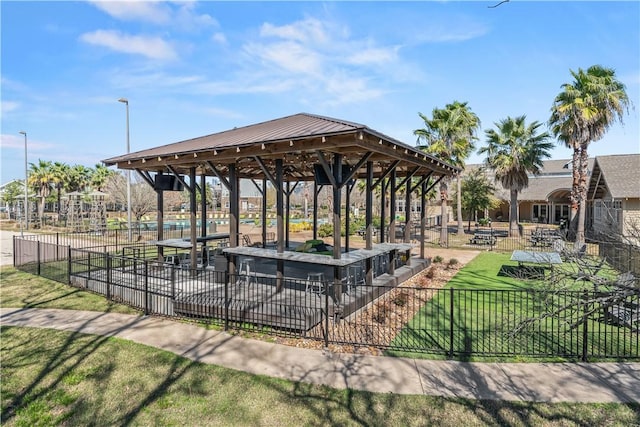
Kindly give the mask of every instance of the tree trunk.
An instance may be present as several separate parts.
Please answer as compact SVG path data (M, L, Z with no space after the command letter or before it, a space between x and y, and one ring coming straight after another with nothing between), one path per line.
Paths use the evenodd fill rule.
M510 189L510 206L509 229L509 237L515 237L520 236L518 224L518 204L517 199L518 195L518 191L514 189Z
M587 187L588 161L588 156L586 143L581 146L579 165L579 213L577 222L576 243L576 247L581 247L585 241L585 221L586 217L587 195L588 188Z
M458 232L457 230L458 235L464 235L464 229L462 215L462 209L461 202L462 204L461 193L461 177L459 173L456 178L457 184L457 212Z
M41 198L39 206L39 210L38 215L39 213L39 220L40 228L42 231L44 224L43 217L44 217L45 197L43 196L41 196Z
M441 207L441 222L440 245L448 248L448 224L447 209L448 191L447 184L444 179L440 184Z
M580 191L579 187L580 177L580 146L574 144L574 149L572 157L572 188L570 196L570 217L567 226L568 239L573 240L575 239L578 227L578 221L579 199Z

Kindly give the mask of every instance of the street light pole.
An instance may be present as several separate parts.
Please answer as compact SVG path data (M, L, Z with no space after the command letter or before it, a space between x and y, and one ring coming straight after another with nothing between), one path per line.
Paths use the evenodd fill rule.
M127 219L128 237L128 241L131 242L132 238L132 225L131 202L131 179L130 170L127 170ZM129 102L127 98L121 98L117 101L124 103L126 106L126 151L128 155L130 152L129 121Z
M27 133L24 131L19 131L20 134L24 135L24 139L25 161L25 171L24 194L24 207L25 225L25 229L28 230L28 173L27 150ZM21 223L21 236L23 235L22 222Z

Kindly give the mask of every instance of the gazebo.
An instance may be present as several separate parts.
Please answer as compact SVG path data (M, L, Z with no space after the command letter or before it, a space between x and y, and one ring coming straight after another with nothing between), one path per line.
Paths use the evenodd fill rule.
M410 255L410 246L394 245L396 224L395 214L396 194L403 188L407 206L411 205L412 194L421 196L420 259L425 257L424 237L426 217L426 193L445 177L457 174L459 169L408 145L358 123L310 114L301 113L102 160L105 165L137 171L157 193L158 240L163 240L163 191L182 186L190 193L190 231L191 265L196 266L198 240L206 236L205 220L198 234L196 212L198 191L204 192L206 176L216 176L230 193L229 248L225 249L229 271L235 271L238 255L259 256L277 260L277 280L283 280L284 261L316 262L334 267L334 286L340 287L340 268L357 259L364 262L367 284L372 280L372 254L387 251L393 256L400 250ZM285 253L286 207L292 184L313 180L316 206L319 187L329 185L333 192L333 253L331 257L316 255L295 259ZM276 249L240 247L239 228L240 182L242 178L262 181L265 192L267 180L276 189ZM366 184L365 215L366 230L364 250L349 252L348 229L345 238L346 253L342 253L341 220L342 190L351 188L355 179L364 179ZM382 223L378 232L380 245L373 245L372 205L374 188L388 185L390 192L390 213L384 213L386 200L381 201ZM405 241L409 241L411 218L407 214L404 225ZM263 196L262 217L266 218L266 197ZM266 242L266 221L262 221L263 242ZM317 229L317 209L314 209L314 237ZM201 197L203 218L206 214L205 197ZM385 236L386 224L391 231ZM394 269L392 261L388 268ZM347 206L349 194L346 190Z

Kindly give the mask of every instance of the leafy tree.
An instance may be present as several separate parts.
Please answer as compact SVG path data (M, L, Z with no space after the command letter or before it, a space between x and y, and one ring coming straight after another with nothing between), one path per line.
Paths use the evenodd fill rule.
M37 164L31 163L28 178L28 184L36 193L39 200L38 215L41 229L43 225L44 207L47 198L50 194L55 182L56 178L52 171L52 163L48 161L39 160Z
M479 168L473 170L463 178L461 187L462 191L462 208L468 212L468 228L471 229L471 221L477 216L477 212L483 210L493 208L499 201L493 195L495 188L486 176L483 170Z
M616 79L614 70L597 65L593 65L586 70L570 71L574 82L562 84L562 91L555 98L549 123L553 134L568 147L573 150L573 182L571 194L571 217L570 230L576 233L576 240L580 246L584 241L584 235L587 191L588 157L587 149L590 143L601 139L617 119L622 122L623 114L628 111L630 103L624 84Z
M141 178L136 174L132 174L131 193L131 211L133 216L135 216L136 221L140 221L142 217L156 210L157 196L155 191ZM123 173L115 172L108 177L104 187L107 193L112 197L114 202L125 207L127 206L127 180Z
M519 236L518 217L518 207L517 202L518 192L527 187L529 174L539 174L543 165L543 159L549 158L553 144L547 141L549 137L548 132L538 133L541 124L536 121L527 126L525 122L525 115L514 118L508 117L495 124L497 129L486 130L487 145L480 149L478 153L487 155L486 164L494 170L496 179L501 182L502 186L510 191L510 217L509 236Z
M444 109L434 108L431 119L421 113L418 114L424 122L425 128L414 130L414 135L418 136L418 142L426 143L422 150L463 169L465 165L465 161L474 149L474 141L477 140L476 133L481 124L477 115L470 110L466 103L455 101L451 104L447 104ZM441 186L441 213L443 221L443 228L441 232L441 244L445 244L447 240L446 219L448 192L447 183L443 180ZM458 234L464 234L462 218L461 187L461 179L459 173L456 178L458 198L457 202Z
M7 184L4 188L1 194L2 200L5 205L13 207L17 201L24 197L24 181L14 180Z

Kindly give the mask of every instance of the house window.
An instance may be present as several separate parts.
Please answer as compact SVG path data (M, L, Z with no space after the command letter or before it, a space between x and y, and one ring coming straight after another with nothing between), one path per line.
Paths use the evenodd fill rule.
M548 214L548 206L545 204L534 204L533 207L533 213L532 218L534 222L540 222L545 223L547 222Z

